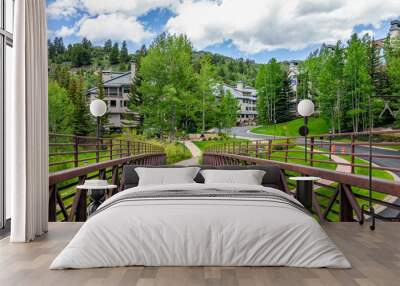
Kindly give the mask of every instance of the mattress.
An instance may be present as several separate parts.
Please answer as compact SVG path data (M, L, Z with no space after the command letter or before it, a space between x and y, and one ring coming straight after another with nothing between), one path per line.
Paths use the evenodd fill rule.
M192 184L137 187L125 190L106 200L81 228L72 240L51 264L50 269L113 267L141 265L146 266L272 266L350 268L350 264L343 254L330 239L319 224L297 200L281 191L261 186L232 184Z

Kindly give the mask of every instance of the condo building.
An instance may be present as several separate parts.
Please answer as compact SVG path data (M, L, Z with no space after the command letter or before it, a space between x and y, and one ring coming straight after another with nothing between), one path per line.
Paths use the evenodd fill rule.
M218 99L222 94L227 94L229 91L235 99L237 99L239 107L238 114L237 125L250 125L255 124L257 115L256 107L257 101L257 93L255 89L249 86L245 86L240 80L235 87L225 84L220 85L216 90L215 94Z
M130 95L130 88L136 73L136 67L133 62L131 65L131 70L127 72L102 71L102 78L105 98L103 99L106 103L108 107L108 124L105 126L112 129L131 128L136 127L140 121L140 117L138 113L132 111L128 108L128 104ZM88 90L88 94L91 102L99 96L99 92L98 87L94 87Z

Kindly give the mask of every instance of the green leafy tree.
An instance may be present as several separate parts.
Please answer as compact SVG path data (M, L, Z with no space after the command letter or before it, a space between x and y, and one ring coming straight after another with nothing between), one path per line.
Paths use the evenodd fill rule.
M257 100L257 120L259 124L264 124L269 123L267 119L269 115L268 116L267 109L267 104L266 83L266 74L267 72L266 65L262 65L259 70L256 80Z
M318 88L315 98L319 105L321 116L330 124L332 132L341 131L342 124L341 120L342 116L342 109L343 85L344 52L340 42L338 42L334 49L325 49L321 51L319 58L321 65L317 84Z
M91 42L84 38L81 43L76 43L70 46L69 47L68 52L74 67L80 67L90 65L92 62L92 46Z
M65 65L63 65L59 64L58 66L57 64L54 70L54 74L53 78L55 79L62 88L67 89L69 88L70 81L70 77L69 68Z
M368 117L368 98L372 92L372 81L368 69L369 60L368 57L368 44L358 38L357 34L354 34L348 43L348 46L345 52L345 61L343 73L345 94L342 106L341 106L345 111L343 124L347 130L351 128L354 132L358 132L360 128L365 129L368 124L367 115Z
M71 133L71 122L73 114L73 106L69 98L67 90L62 87L56 81L50 80L48 87L48 111L49 131L56 133Z
M309 75L308 71L304 62L300 62L298 66L298 74L297 79L298 83L297 88L297 99L300 100L309 98L311 93L310 88L310 82Z
M211 58L206 55L201 58L200 63L200 70L197 76L198 94L197 98L201 99L201 116L202 120L200 125L202 133L204 133L207 127L211 127L209 124L213 122L215 113L214 109L215 105L215 96L214 94L216 85L217 85L215 72L214 67L211 62Z
M287 79L287 73L283 69L281 65L273 57L265 67L260 69L259 74L256 80L256 86L258 97L257 109L258 115L258 119L260 123L275 123L280 122L281 119L286 117L286 115L278 116L277 107L277 102L281 103L284 101L280 98L286 98L287 95L283 92L284 88L284 84Z
M220 130L228 129L236 126L237 119L238 113L239 108L237 98L236 100L229 90L228 92L222 94L217 104L216 113L216 119L215 126Z
M176 131L180 128L187 131L192 128L195 121L196 101L193 100L195 92L195 74L191 63L192 55L192 46L186 37L182 36L168 36L163 34L156 39L149 49L146 56L142 58L139 73L142 80L139 90L142 95L142 103L140 107L140 111L144 121L145 128L150 128L157 131L162 137L166 132L171 138L175 137Z
M390 94L392 97L390 101L391 105L390 107L394 110L397 110L397 116L395 126L400 128L400 113L398 110L400 110L400 37L391 37L386 40L385 47L385 56L387 67L387 74L389 85Z

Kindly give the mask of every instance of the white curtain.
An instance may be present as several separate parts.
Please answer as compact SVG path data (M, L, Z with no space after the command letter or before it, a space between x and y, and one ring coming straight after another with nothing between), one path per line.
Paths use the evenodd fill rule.
M47 105L48 91L47 33L45 7L45 0L17 0L15 4L14 43L13 54L14 58L13 81L13 91L12 96L6 99L6 186L11 192L11 233L10 242L28 242L48 231L48 109Z

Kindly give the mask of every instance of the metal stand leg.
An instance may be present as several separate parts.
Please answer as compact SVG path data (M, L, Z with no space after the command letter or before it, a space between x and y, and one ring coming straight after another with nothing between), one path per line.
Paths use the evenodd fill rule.
M299 201L304 205L304 207L311 211L312 211L312 200L313 182L311 181L297 181L296 196Z
M373 207L371 205L370 209L370 213L372 218L372 223L370 227L370 230L373 230L371 231L375 230L375 226L376 220L375 211Z
M97 210L97 209L105 199L105 195L106 191L102 189L97 189L99 190L91 190L89 196L91 200L91 202L88 207L87 209L87 213L90 215Z
M369 209L369 215L370 215L372 220L372 224L370 225L370 229L371 231L375 230L376 226L376 214L374 209L373 206L370 206ZM359 222L360 225L363 225L365 221L365 219L364 217L366 212L365 208L367 207L366 205L362 205L361 220Z

